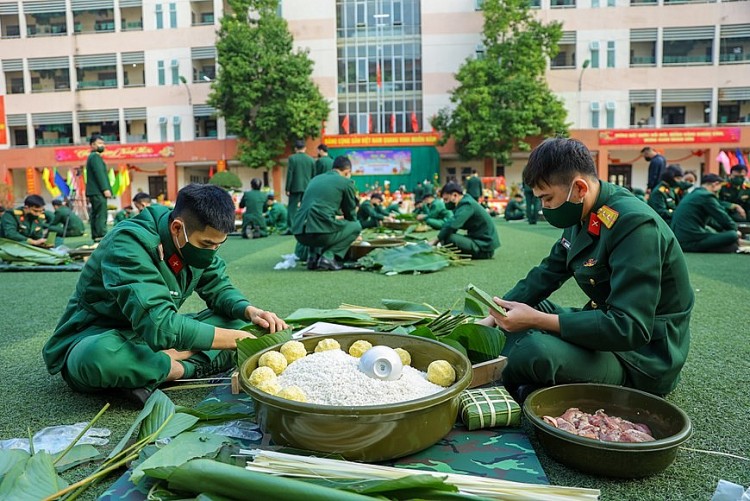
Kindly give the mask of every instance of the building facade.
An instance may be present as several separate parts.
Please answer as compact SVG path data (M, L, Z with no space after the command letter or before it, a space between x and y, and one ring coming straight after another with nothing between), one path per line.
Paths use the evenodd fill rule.
M191 181L205 181L211 167L223 158L232 168L236 145L206 101L217 70L214 43L219 20L228 7L220 0L0 0L0 94L4 95L6 144L0 146L0 171L11 171L17 199L25 194L30 167L72 168L80 164L80 149L92 132L99 132L122 153L110 162L131 169L132 189L173 196L178 186ZM750 148L750 1L632 0L531 0L540 20L562 22L564 31L559 53L550 63L547 79L568 109L572 132L596 152L600 174L623 184L645 186L646 164L637 153L645 143L663 150L668 159L689 168L719 171L715 159L720 149ZM394 134L407 137L431 131L429 117L450 104L449 93L456 85L454 74L465 59L483 56L481 0L282 0L279 10L294 36L296 46L307 50L315 63L313 77L332 107L324 134L333 141L357 147ZM440 174L461 177L474 168L488 176L502 173L512 182L519 180L525 154L519 153L511 166L496 166L492 161L460 161L449 144L438 149ZM269 173L239 168L244 181L261 176L278 191L283 181L283 168ZM150 157L138 156L140 145L163 146Z

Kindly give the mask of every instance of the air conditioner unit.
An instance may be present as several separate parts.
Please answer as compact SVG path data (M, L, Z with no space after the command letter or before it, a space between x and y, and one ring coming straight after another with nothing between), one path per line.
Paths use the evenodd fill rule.
M600 48L600 42L598 41L590 41L589 45L589 49L592 51L598 51Z
M607 110L615 110L616 108L616 102L614 101L606 101L606 103L605 105Z
M168 121L167 118L168 117L162 116L158 118L158 124L161 125L166 125Z
M591 111L599 111L600 109L600 103L598 102L592 102L591 101L590 106Z

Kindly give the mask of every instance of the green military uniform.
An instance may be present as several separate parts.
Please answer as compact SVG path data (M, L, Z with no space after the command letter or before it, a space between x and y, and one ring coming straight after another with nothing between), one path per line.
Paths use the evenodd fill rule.
M276 233L284 233L288 231L288 217L287 208L280 202L277 201L268 208L265 214L267 225L271 227Z
M252 232L254 238L264 237L268 236L266 221L263 213L268 197L267 195L258 190L251 190L245 192L239 204L239 208L246 208L242 220L241 233L244 239L249 237L248 231Z
M424 187L422 183L417 183L414 188L413 191L414 203L418 203L419 202L423 199L425 191Z
M314 177L331 171L333 166L333 160L334 159L327 155L326 156L322 156L316 159L314 169Z
M513 198L508 201L505 210L504 215L505 221L513 221L520 220L524 219L524 215L525 211L522 202L518 202Z
M196 375L196 369L216 361L221 350L210 350L214 337L214 327L239 328L247 324L244 319L245 309L251 304L228 281L225 262L217 255L206 270L188 266L180 258L169 230L169 209L158 204L147 208L137 216L115 227L108 238L94 251L82 271L74 292L52 336L45 345L42 352L49 374L60 374L73 389L86 392L109 388L154 388L167 379L171 366L171 359L161 351L168 349L199 351L183 363L186 379ZM210 308L195 315L178 314L178 310L195 290Z
M648 200L648 205L654 209L668 224L671 222L673 213L677 206L675 193L672 187L664 181L660 181L652 191Z
M473 197L475 200L479 201L482 195L483 189L483 185L481 180L478 176L472 175L467 179L466 184L466 193Z
M336 257L343 259L349 248L361 231L361 225L356 219L357 200L353 181L334 171L313 178L303 197L299 213L295 219L291 229L299 243L313 249L316 255L321 255L330 260ZM335 219L340 210L345 219Z
M363 228L373 228L379 226L382 221L388 216L388 213L383 209L381 205L374 205L370 200L366 200L361 203L357 212L357 219Z
M386 212L390 214L400 214L401 212L401 205L397 202L393 201L386 209Z
M27 239L36 240L44 238L46 221L44 217L34 217L30 214L24 214L23 207L20 207L14 210L6 210L0 218L0 238L4 238L20 242L26 243Z
M736 224L720 204L717 196L700 186L685 197L674 212L671 225L672 229L684 252L734 252L737 248L738 237Z
M132 215L132 211L128 211L124 209L117 212L114 217L114 224L116 224L129 219L134 216Z
M314 173L315 167L313 159L305 153L301 152L290 156L288 160L288 167L286 181L286 191L289 197L288 210L288 225L291 229L293 225L294 219L302 199L304 193Z
M723 207L727 209L730 215L735 221L743 222L747 219L742 218L735 210L731 210L732 204L740 205L746 211L746 215L750 216L750 183L741 178L730 178L722 187L719 193L719 198L722 202ZM734 182L733 179L739 179L743 182Z
M690 337L689 323L694 300L684 256L674 235L665 222L625 189L602 181L601 189L591 213L602 215L565 229L560 240L554 244L548 257L503 297L507 300L521 302L547 312L559 314L560 334L532 330L508 335L503 354L509 358L502 379L509 384L551 385L578 382L592 382L625 385L657 394L666 394L675 388L688 353ZM560 308L545 300L572 276L589 300L582 309Z
M83 235L84 231L84 224L80 217L76 214L67 206L60 206L54 213L52 224L63 227L65 231L58 234L64 237L74 237Z
M500 245L498 235L494 224L491 218L475 199L464 195L456 207L453 218L445 223L439 232L438 239L443 243L451 243L462 251L471 255L473 259L488 259L493 257L495 251ZM460 235L455 232L465 228L467 235Z
M526 217L529 224L537 224L538 217L539 211L541 207L541 203L539 199L533 193L533 189L525 184L522 186L525 199L526 207Z
M92 151L88 157L86 165L86 174L87 178L86 187L86 195L91 205L90 221L93 239L101 239L107 232L106 226L107 222L107 200L104 194L105 191L111 191L111 187L108 179L106 166L101 156L98 152Z
M426 216L424 222L433 229L441 229L445 223L453 218L453 212L447 209L443 200L435 198L430 204L424 204L424 213Z

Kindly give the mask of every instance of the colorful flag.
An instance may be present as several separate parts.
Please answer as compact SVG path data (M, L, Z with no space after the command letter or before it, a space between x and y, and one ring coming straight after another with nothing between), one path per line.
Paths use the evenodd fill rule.
M213 177L214 175L214 165L211 165L209 171L209 179Z
M413 132L419 132L419 126L417 116L415 112L411 112L411 127Z
M735 154L736 157L738 162L738 165L746 166L747 168L747 164L742 152L741 148L737 148Z
M48 192L55 198L59 197L61 194L60 190L55 186L54 181L54 172L49 169L50 168L44 167L42 176L43 182Z
M350 132L350 128L349 117L350 116L346 115L345 116L341 123L341 127L343 131L347 134L351 133Z
M113 168L108 169L108 178L111 189L112 195L116 194L119 188L119 180Z
M55 167L54 176L54 180L55 184L63 196L67 198L70 194L70 188L66 181Z

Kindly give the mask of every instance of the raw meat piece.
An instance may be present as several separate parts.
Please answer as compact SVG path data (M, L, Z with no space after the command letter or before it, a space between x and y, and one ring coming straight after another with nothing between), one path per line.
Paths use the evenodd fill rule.
M559 417L543 416L543 420L549 424L572 434L591 439L604 441L633 443L653 441L655 440L648 425L640 423L633 423L620 417L607 415L603 409L599 409L593 414L586 413L577 408L569 408Z

